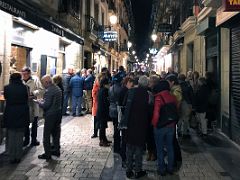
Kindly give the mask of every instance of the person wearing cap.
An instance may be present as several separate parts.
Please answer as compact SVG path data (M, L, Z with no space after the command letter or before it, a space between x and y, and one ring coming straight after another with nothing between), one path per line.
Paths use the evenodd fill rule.
M37 146L40 144L37 138L38 118L40 114L39 106L35 103L33 101L34 99L38 99L42 97L44 93L44 88L43 88L41 83L37 76L32 76L32 73L30 68L28 67L24 67L21 72L22 76L23 83L29 88L29 92L30 96L29 98L30 118L30 122L32 123L31 132L31 146ZM29 125L30 125L29 123L26 127L25 133L24 146L26 146L29 144L30 140L30 130Z
M21 74L19 73L13 73L10 77L10 83L4 87L4 96L6 101L6 105L3 118L5 127L8 129L8 148L10 160L11 163L19 163L23 154L23 149L22 151L23 144L23 140L25 128L29 123L29 112L28 99L29 95L27 86L24 85L21 79Z

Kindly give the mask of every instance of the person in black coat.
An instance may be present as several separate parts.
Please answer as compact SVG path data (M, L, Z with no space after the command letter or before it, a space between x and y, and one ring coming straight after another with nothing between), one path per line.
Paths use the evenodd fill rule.
M148 84L148 80L147 76L141 76L138 81L139 85L129 90L125 112L125 117L127 121L126 140L127 145L126 148L127 163L126 176L129 178L139 178L146 175L146 171L142 170L142 166L143 154L146 141L148 122L149 124L148 95L147 88ZM133 173L133 162L135 162L134 169L135 173ZM135 160L133 159L135 155Z
M21 79L21 74L19 73L13 73L10 77L10 81L9 85L5 86L4 89L4 95L6 102L6 106L4 112L4 124L5 126L8 130L8 142L9 154L11 163L19 163L21 159L23 152L22 148L23 146L23 140L25 128L28 125L29 121L29 113L28 98L29 96L27 86L24 85Z
M206 83L206 79L202 77L198 79L199 87L196 93L195 98L195 104L196 114L198 118L199 124L200 125L199 128L201 134L205 137L207 134L207 123L206 114L208 106L208 98L210 93L210 89L208 87Z
M108 120L110 119L109 114L109 98L108 96L109 82L108 78L103 78L100 82L100 88L98 94L98 102L97 115L96 115L99 122L100 133L99 137L100 141L99 145L105 147L111 146L110 145L111 142L107 140L106 135L106 128L108 127L107 124Z

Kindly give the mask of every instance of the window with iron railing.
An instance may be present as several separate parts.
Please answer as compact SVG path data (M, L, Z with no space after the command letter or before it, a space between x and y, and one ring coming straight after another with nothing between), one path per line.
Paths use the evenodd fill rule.
M80 18L80 10L82 6L82 0L60 0L59 3L59 13L68 13L77 18Z

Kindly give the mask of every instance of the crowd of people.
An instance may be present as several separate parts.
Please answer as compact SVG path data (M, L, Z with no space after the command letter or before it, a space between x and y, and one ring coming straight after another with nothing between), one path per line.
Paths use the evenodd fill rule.
M211 73L206 73L206 77L200 77L198 72L188 72L187 75L175 73L170 67L167 72L162 72L159 76L154 71L147 73L142 71L126 73L124 67L120 66L118 70L111 75L107 68L102 68L101 73L95 78L92 69L84 69L74 72L74 68L70 67L61 75L56 75L52 77L48 75L43 76L40 80L31 74L30 68L26 67L20 73L16 72L10 75L10 84L4 87L4 96L6 100L6 105L4 113L4 125L8 130L8 147L10 159L12 163L19 163L22 156L22 147L29 145L30 141L30 131L29 126L31 122L31 146L38 146L37 134L38 120L43 109L44 125L43 144L45 152L37 157L40 159L50 160L52 155L60 157L60 144L61 124L62 116L70 115L74 116L83 116L83 105L87 114L92 114L93 120L93 134L90 138L95 138L99 136L99 146L104 147L109 147L112 142L107 139L106 130L108 127L108 122L112 122L114 127L113 142L113 151L121 155L122 161L122 165L126 170L126 176L129 178L139 178L148 174L142 168L142 164L144 152L147 151L147 161L158 161L158 173L163 176L167 173L172 175L178 163L182 161L181 152L177 137L190 138L190 123L193 118L197 119L196 128L200 136L207 137L208 129L212 127L212 122L216 119L214 111L216 111L217 97L216 86L213 80ZM164 161L167 154L167 162Z

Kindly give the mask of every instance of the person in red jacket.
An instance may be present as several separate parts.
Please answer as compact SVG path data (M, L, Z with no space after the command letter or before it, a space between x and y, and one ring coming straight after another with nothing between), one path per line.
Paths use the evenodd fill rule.
M169 84L166 80L162 80L154 87L153 91L155 94L154 109L153 114L152 123L154 127L154 132L155 140L157 148L158 170L161 176L165 176L167 171L169 174L173 174L174 162L174 148L173 141L175 133L175 127L177 122L175 121L172 122L165 125L160 122L160 118L162 114L161 110L165 104L174 104L177 110L177 101L176 97L170 94L170 88ZM167 169L164 160L164 145L166 145L167 149L168 160Z

